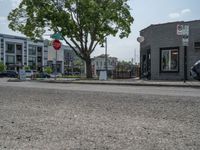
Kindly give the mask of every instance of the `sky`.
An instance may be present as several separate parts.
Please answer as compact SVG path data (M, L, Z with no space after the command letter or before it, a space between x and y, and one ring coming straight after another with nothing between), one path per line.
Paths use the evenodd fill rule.
M131 27L131 33L128 38L121 39L118 37L113 37L109 36L107 41L108 49L108 54L111 56L116 57L120 60L124 60L128 61L133 60L133 62L139 62L139 44L137 41L137 37L139 37L139 31L153 24L157 24L176 21L181 21L200 20L200 10L199 8L200 4L200 0L129 0L129 4L131 8L131 14L134 18L134 21ZM8 27L8 23L7 18L9 12L16 7L17 7L21 0L0 0L0 33L6 34L17 35L21 35L20 33L11 31ZM98 46L94 52L93 52L92 56L97 56L105 53L105 48Z

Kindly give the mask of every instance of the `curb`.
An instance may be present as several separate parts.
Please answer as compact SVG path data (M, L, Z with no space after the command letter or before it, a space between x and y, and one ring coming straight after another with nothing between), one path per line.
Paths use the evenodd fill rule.
M176 87L191 88L200 88L200 85L191 85L187 84L183 85L179 84L173 84L157 83L125 83L121 82L123 83L115 82L91 82L71 81L56 80L50 80L52 81L48 80L49 81L41 80L31 80L31 82L40 82L51 83L66 84L66 83L71 84L82 84L97 85L112 85L127 86L147 86L162 87Z

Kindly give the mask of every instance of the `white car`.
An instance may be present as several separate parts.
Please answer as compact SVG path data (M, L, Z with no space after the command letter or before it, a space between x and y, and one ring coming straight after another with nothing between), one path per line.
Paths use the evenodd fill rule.
M62 74L60 73L54 73L50 74L51 79L52 78L56 78L54 77L58 78L56 77L62 77Z
M34 75L32 74L34 74L32 70L26 70L25 73L26 73L26 77L30 77Z

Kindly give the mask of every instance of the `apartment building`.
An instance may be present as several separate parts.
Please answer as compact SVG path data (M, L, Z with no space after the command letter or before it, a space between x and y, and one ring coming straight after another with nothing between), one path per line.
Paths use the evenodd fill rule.
M16 36L4 34L0 34L0 59L6 66L8 71L9 70L18 70L24 66L31 66L29 67L33 70L42 71L43 67L47 65L48 55L48 46L42 41L40 41L34 42L29 39L25 37Z

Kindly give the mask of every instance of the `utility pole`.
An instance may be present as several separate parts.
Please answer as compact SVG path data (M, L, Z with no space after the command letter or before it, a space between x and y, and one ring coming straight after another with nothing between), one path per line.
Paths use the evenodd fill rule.
M105 67L106 73L108 76L108 71L107 58L108 60L107 53L107 36L105 39Z
M184 46L184 82L186 82L187 78L187 46Z

